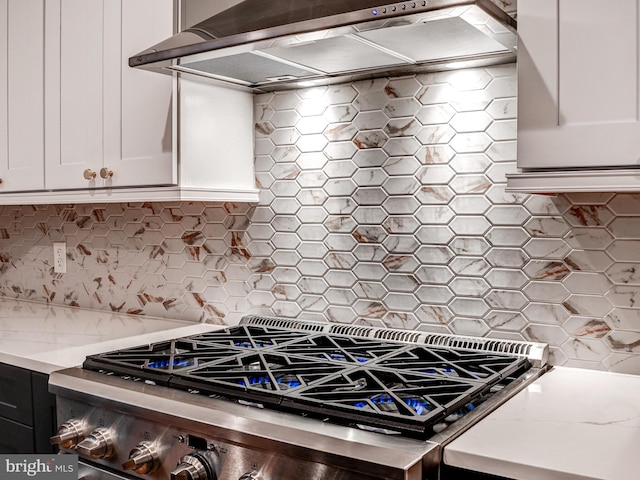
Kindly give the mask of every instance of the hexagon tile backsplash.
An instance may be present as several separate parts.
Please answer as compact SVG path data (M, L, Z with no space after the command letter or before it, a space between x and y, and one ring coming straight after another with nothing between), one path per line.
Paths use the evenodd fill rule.
M24 299L197 321L236 323L245 312L273 315L548 342L552 347L552 364L640 374L640 194L575 194L553 197L506 194L505 174L516 170L516 66L508 65L256 95L256 174L261 193L258 205L186 203L0 207L0 294ZM51 265L53 241L67 241L67 274L55 274Z

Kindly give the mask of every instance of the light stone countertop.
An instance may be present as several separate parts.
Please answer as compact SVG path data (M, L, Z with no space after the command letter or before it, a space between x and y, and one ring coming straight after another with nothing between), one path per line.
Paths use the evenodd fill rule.
M582 369L555 367L451 443L444 451L444 463L454 466L519 480L635 480L640 478L640 376L611 373Z
M95 354L199 333L222 327L221 326L141 316L98 311L73 307L57 306L0 297L0 362L48 374L55 370L81 365L87 355Z
M640 469L640 376L561 367L554 367L450 444L444 449L444 462L450 465L519 480L637 480ZM224 326L97 311L73 307L55 306L0 297L0 362L48 374L55 370L80 365L88 355L210 331Z

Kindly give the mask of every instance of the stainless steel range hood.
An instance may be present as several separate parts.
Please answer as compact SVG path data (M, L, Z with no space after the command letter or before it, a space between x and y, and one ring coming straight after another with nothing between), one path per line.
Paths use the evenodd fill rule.
M305 85L334 83L365 78L513 62L516 57L516 21L490 0L463 1L455 0L418 0L382 5L376 0L245 0L240 3L130 58L130 66L167 72L176 71L205 76L236 85L266 91L297 87L303 81Z

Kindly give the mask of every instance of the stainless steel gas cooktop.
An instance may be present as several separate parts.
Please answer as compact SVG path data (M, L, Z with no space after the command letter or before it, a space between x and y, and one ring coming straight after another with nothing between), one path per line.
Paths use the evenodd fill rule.
M340 335L325 331L306 331L274 326L254 320L244 319L247 324L218 331L88 357L82 367L206 395L216 395L265 407L329 419L333 421L387 429L414 436L426 437L441 429L445 418L459 417L472 410L491 393L530 368L531 364L526 357L500 352L476 351L443 346L396 342L383 339ZM299 323L305 327L327 325Z
M48 386L57 399L58 434L51 437L64 453L77 453L86 478L105 480L140 478L183 480L291 480L299 478L342 480L443 480L439 475L443 447L544 372L548 348L544 344L437 334L423 332L250 316L237 326L87 357L82 367L53 372Z

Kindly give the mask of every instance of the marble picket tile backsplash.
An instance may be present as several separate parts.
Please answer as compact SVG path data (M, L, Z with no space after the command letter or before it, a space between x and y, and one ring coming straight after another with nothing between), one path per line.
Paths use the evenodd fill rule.
M235 323L244 313L253 313L548 342L554 364L640 374L640 194L575 194L552 197L505 193L505 174L516 170L516 92L515 65L508 65L256 95L256 178L261 191L259 204L168 203L22 206L0 206L0 294L11 297L115 311L199 321ZM65 240L68 249L67 274L53 273L51 244Z

